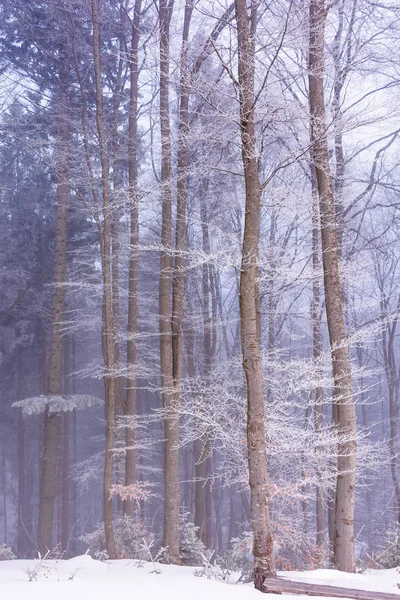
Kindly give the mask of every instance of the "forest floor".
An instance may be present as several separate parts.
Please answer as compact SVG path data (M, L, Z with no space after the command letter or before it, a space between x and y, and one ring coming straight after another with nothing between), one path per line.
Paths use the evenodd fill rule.
M310 596L302 596L266 594L262 596L248 584L234 584L238 577L231 576L231 583L194 576L202 569L194 567L181 567L126 560L98 562L85 555L68 560L17 560L0 562L0 598L6 600L90 600L120 600L124 598L132 598L136 600L254 600L262 598L274 600L278 598L305 600ZM369 571L363 574L345 574L332 570L319 570L307 572L287 572L278 574L294 581L325 584L364 590L400 594L400 571L396 569L377 571Z

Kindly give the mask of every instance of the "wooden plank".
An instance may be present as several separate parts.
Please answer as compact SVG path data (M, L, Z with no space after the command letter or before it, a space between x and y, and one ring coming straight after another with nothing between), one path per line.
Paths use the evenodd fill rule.
M338 587L330 585L309 583L300 582L296 582L281 578L270 578L265 581L264 585L266 593L272 593L279 594L283 593L298 594L331 598L339 598L351 600L400 600L400 594L394 593L389 593L374 591L369 591Z

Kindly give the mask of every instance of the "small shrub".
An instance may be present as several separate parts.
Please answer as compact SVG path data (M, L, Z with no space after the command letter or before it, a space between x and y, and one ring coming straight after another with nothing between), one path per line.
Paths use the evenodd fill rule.
M114 533L117 556L121 558L147 560L148 557L143 546L144 539L149 545L151 541L150 535L145 529L142 523L136 519L128 516L122 516L115 521L114 526ZM88 545L88 553L94 558L98 560L107 560L108 556L106 549L104 526L101 522L93 532L81 536L80 540Z
M0 561L12 560L16 559L16 557L12 551L10 547L9 547L4 544L0 545Z
M397 527L390 530L386 533L386 538L380 550L375 558L376 562L382 567L386 569L394 568L400 566L400 528Z
M203 555L203 568L195 571L194 575L198 577L204 577L210 580L215 580L220 581L229 582L232 571L225 563L222 559L219 559L219 562L213 561L213 557L209 558Z
M231 540L230 546L226 553L224 560L226 567L233 571L240 572L241 574L240 580L244 582L251 581L253 569L253 557L252 553L253 537L251 532L244 532L242 536Z
M180 556L183 564L187 566L202 566L204 563L204 559L208 560L211 556L211 552L207 549L203 543L199 538L197 534L198 528L184 517L181 519L180 538Z

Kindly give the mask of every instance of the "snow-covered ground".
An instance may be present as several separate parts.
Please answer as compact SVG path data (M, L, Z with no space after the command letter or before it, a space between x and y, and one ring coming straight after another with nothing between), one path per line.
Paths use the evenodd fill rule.
M199 568L156 565L160 573L154 573L153 563L143 563L139 567L137 561L124 560L104 562L96 561L85 555L68 560L48 560L39 565L37 561L29 560L0 561L0 598L6 600L118 600L129 598L136 600L254 600L262 598L274 600L278 597L284 599L294 599L293 595L278 596L270 594L261 596L251 585L231 584L194 576ZM343 587L380 591L399 594L400 573L395 569L383 571L370 571L364 574L345 574L330 570L319 570L310 572L280 573L294 580L328 584ZM37 579L29 583L29 573L38 568ZM300 600L307 600L310 596L296 596Z

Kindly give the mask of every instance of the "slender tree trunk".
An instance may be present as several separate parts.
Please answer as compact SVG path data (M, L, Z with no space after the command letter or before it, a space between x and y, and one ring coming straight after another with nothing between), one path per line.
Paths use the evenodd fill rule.
M179 477L179 422L177 401L180 397L175 394L174 373L180 366L174 359L174 348L172 334L171 287L172 210L171 191L171 139L169 109L169 30L174 0L160 0L159 7L160 49L160 103L161 149L162 220L161 241L162 247L160 271L159 298L160 357L161 369L162 397L165 412L164 476L164 516L163 545L167 547L167 559L174 563L180 562L179 549L179 516L180 500Z
M56 522L56 530L57 534L56 539L56 556L59 557L62 552L62 524L63 502L62 486L63 484L63 419L64 415L60 414L60 421L58 433L58 449L57 472L57 486L56 505L57 509Z
M389 422L390 426L389 437L390 469L393 486L395 501L395 512L397 525L400 525L400 483L398 473L398 437L399 415L398 397L399 393L399 375L397 370L395 354L395 340L397 325L397 319L395 319L387 328L383 333L382 345L389 399ZM387 308L382 299L381 303L383 319L387 313Z
M264 419L264 385L258 332L256 303L260 217L261 189L259 179L254 118L254 49L246 0L235 0L238 42L238 61L242 155L246 193L245 215L240 282L240 308L243 363L247 385L247 440L250 488L251 492L251 522L253 534L254 582L256 589L263 591L264 579L276 573L275 568L272 533L269 512L269 484L266 457ZM255 23L255 14L257 2L253 1L251 21Z
M137 118L138 96L138 77L139 73L138 60L138 50L140 35L140 26L141 0L136 0L132 24L130 58L130 95L128 156L129 174L130 224L129 288L128 309L128 323L127 364L128 371L125 407L125 416L132 421L126 428L125 439L126 446L125 479L125 486L133 485L136 477L135 436L133 421L135 415L136 393L136 384L137 345L136 338L138 323L138 296L139 254L138 248L139 240L138 179L137 158ZM135 504L134 498L129 498L124 501L124 514L133 516Z
M121 191L120 156L119 133L119 115L122 80L123 56L125 51L123 40L121 35L120 44L120 54L118 62L115 85L113 91L113 134L112 143L113 153L112 157L113 187L113 202L111 223L112 253L112 293L113 315L115 347L115 364L120 365L120 348L119 337L120 315L120 300L119 296L120 286L119 268L120 248L119 231ZM115 419L119 426L124 408L124 381L122 376L116 376L115 383ZM124 484L125 457L122 452L117 452L115 458L115 480L117 484ZM115 434L115 445L120 449L125 446L124 433L122 429L117 427ZM117 515L120 516L123 512L123 503L121 497L117 495Z
M16 547L19 558L24 558L26 554L26 529L27 525L25 516L26 514L26 454L25 445L26 437L24 416L21 409L18 409L18 511L17 532ZM24 377L23 370L23 348L19 344L17 359L17 400L23 400Z
M103 207L103 227L100 233L100 245L102 261L103 285L103 342L105 365L108 372L112 371L115 365L115 351L114 328L112 306L111 251L111 205L109 181L109 171L104 123L101 75L101 52L100 29L98 0L92 0L93 38L93 48L96 94L96 120L100 154ZM113 481L115 415L115 379L112 374L106 378L105 418L106 422L105 458L103 484L104 492L104 522L106 545L106 549L110 558L116 558L116 551L113 527L113 504L111 494L111 488Z
M79 532L78 523L78 507L77 503L78 489L77 483L74 479L71 483L71 499L72 503L71 510L72 528L73 534L71 548L71 553L76 555L77 545L77 540ZM78 459L77 430L77 411L75 408L71 414L72 428L72 464L73 466L77 465ZM75 372L76 368L76 345L75 338L71 333L71 358L72 372ZM71 384L72 393L76 393L76 384L74 379L72 379Z
M60 71L60 94L59 105L60 109L58 143L57 192L57 204L54 267L54 285L52 319L52 325L47 393L48 397L61 395L62 387L63 344L62 337L62 322L64 318L65 300L65 293L66 257L68 186L67 178L68 170L67 148L68 138L67 105L67 93L65 75ZM60 415L46 411L44 421L44 432L41 476L39 498L38 533L38 549L42 556L53 549L53 526L57 479L58 439L58 434L60 426Z
M66 411L63 415L62 458L62 503L63 509L61 517L61 547L64 553L69 547L69 532L70 510L70 478L69 474L70 466L70 412ZM70 338L66 335L64 346L64 390L67 395L71 393L70 375L71 373L70 362Z
M213 289L211 271L211 266L204 262L202 272L203 319L203 326L204 376L206 380L210 377L213 357L214 357L216 345L216 338L214 330L215 308L215 299L211 298L211 315L210 312L210 298ZM203 450L204 456L203 460L204 480L202 484L204 487L204 525L202 528L204 531L204 542L207 548L211 548L213 543L212 528L212 491L211 487L212 473L212 449L209 440L206 439ZM210 255L211 249L210 245L208 221L208 213L206 205L206 199L204 194L201 205L202 236L203 240L203 250L206 255ZM203 184L203 194L207 188L207 185Z
M356 455L356 418L352 385L350 356L347 343L341 296L338 245L333 188L329 162L324 100L324 29L326 9L323 0L311 0L310 5L309 89L309 96L311 119L311 133L313 158L316 171L319 198L326 310L331 349L334 386L334 400L337 406L339 439L338 448L338 473L336 495L334 553L334 564L340 570L350 572L355 571L354 538L354 511Z
M320 287L319 272L320 268L319 249L319 216L317 183L315 169L314 165L311 165L311 177L312 187L313 209L312 250L313 271L312 298L312 305L311 310L312 316L313 338L313 358L315 362L317 370L317 377L322 379L322 364L321 366L322 352L321 319L322 317L320 293ZM317 441L317 475L316 498L316 540L318 548L324 550L326 546L327 542L325 497L322 479L323 469L320 454L322 439L324 390L319 382L314 393L314 428Z

